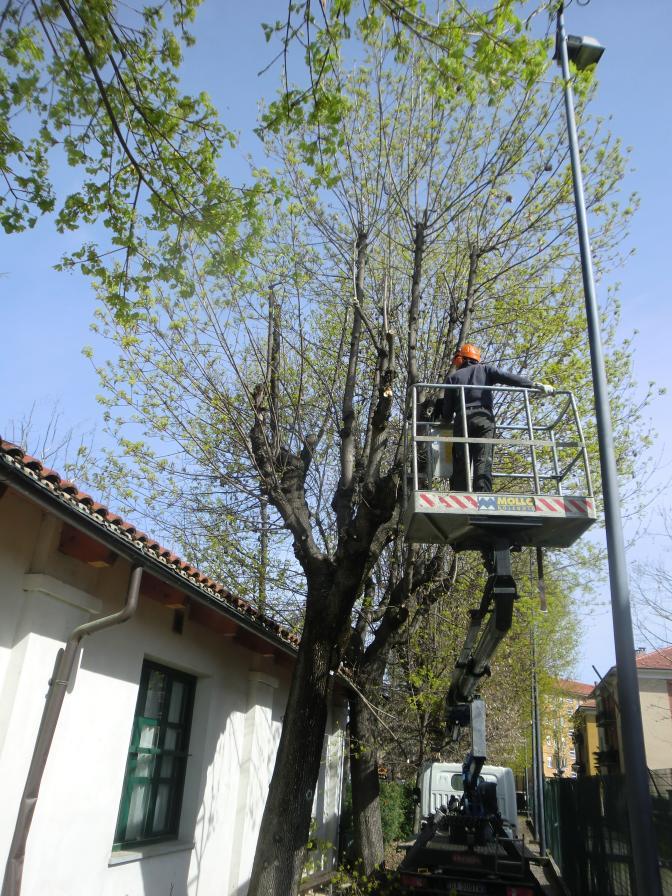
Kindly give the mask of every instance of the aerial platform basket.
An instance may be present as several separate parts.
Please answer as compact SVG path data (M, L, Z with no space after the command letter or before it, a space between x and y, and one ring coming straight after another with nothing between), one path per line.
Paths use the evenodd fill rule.
M481 549L503 545L566 548L576 541L596 520L596 512L586 448L573 393L561 391L545 396L533 390L515 387L482 387L492 391L497 427L494 439L455 437L451 430L417 418L421 397L447 388L459 390L458 407L464 421L462 430L467 433L465 392L469 388L457 385L419 384L414 389L410 452L411 471L405 517L406 539L414 543L449 544L458 550ZM493 444L493 493L472 492L471 460L475 445ZM450 491L451 454L457 447L465 452L468 491Z

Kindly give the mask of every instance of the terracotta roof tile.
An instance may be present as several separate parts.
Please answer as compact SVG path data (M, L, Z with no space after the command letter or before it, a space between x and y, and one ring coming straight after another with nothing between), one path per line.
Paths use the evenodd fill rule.
M593 690L594 686L573 680L565 679L558 679L556 682L556 687L561 690L571 695L580 696L588 696Z
M276 633L285 641L295 646L299 644L299 637L275 621L261 614L258 609L248 602L234 595L222 584L210 578L145 534L87 494L79 490L76 484L62 477L55 471L42 465L41 461L24 453L20 447L0 438L0 457L20 471L36 474L39 482L52 493L60 494L64 504L69 507L78 503L81 508L93 513L107 524L120 530L142 552L150 551L172 567L175 575L181 574L217 595L221 602L256 619L260 625L268 631Z
M61 478L57 472L49 468L43 467L39 477L53 484L57 484L61 482Z
M13 458L22 459L26 456L23 452L20 447L13 444L0 439L0 448L2 452Z
M646 653L640 654L636 657L636 666L639 668L652 669L668 669L672 670L672 646L659 649Z

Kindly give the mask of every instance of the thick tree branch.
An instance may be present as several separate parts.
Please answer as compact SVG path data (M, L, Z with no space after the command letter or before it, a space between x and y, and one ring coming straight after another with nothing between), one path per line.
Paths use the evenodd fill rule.
M368 246L368 236L366 232L359 230L355 246L355 297L348 364L343 394L342 411L341 447L340 452L341 466L339 482L333 499L332 506L336 514L337 527L339 531L347 524L351 517L355 487L356 446L354 428L355 419L354 398L356 385L362 326L362 311L364 304L364 283Z
M407 401L410 408L410 390L418 381L417 345L420 304L422 274L425 246L425 236L427 217L426 209L422 220L415 222L414 253L411 292L408 321L408 381L409 393Z
M322 578L329 561L318 548L313 536L310 511L306 500L305 483L307 468L305 460L284 447L274 450L266 435L264 418L266 413L263 404L263 387L259 385L254 389L253 398L254 423L250 433L252 450L261 480L261 491L280 514L293 539L293 547L295 555L309 579L316 576Z
M481 253L472 245L469 251L469 265L463 315L459 334L455 350L459 348L468 340L471 326L474 308L474 300L477 272ZM451 364L451 372L455 369Z

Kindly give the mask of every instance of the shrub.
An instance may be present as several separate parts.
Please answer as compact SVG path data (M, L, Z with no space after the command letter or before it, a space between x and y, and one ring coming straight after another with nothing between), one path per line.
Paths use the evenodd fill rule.
M413 836L413 822L415 799L415 788L413 782L395 781L380 781L380 804L383 838L386 846L395 841L409 839ZM340 861L345 863L353 861L353 829L351 785L348 781L344 789L341 811L340 832L339 840L340 844L339 857Z
M414 788L412 782L396 781L380 781L380 796L381 818L384 841L386 845L392 842L410 838L413 834Z

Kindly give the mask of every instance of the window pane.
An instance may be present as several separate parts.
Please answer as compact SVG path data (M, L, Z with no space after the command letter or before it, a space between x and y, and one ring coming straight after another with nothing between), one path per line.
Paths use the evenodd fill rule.
M147 805L149 794L149 784L138 784L134 786L130 801L128 816L128 820L124 836L126 840L138 839L142 833L147 809Z
M157 746L159 731L159 726L154 724L148 724L143 721L140 722L140 726L138 746L145 748L152 748Z
M174 681L173 684L168 715L168 722L175 723L179 722L181 718L183 698L185 689L185 685L181 682Z
M152 669L149 676L145 705L143 715L147 717L157 719L160 717L165 697L166 681L166 675L161 671L157 669Z
M153 833L159 833L165 829L170 797L170 785L167 783L161 783L158 788L153 821Z
M154 769L155 757L150 754L139 754L136 760L134 776L141 778L151 778Z
M162 757L161 766L161 777L169 777L172 775L174 763L174 757L170 755Z
M169 750L175 750L177 746L177 737L178 733L177 729L173 728L167 728L165 733L164 742L164 749Z

